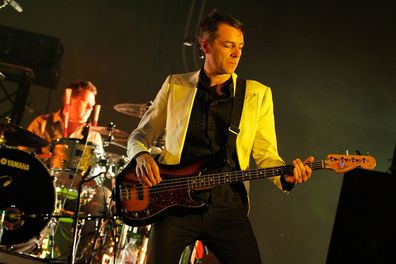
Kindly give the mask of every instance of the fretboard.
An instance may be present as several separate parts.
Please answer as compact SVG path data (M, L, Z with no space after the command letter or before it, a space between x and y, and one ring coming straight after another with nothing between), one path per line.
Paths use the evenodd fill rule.
M259 179L273 177L283 175L292 175L294 166L289 165L275 167L255 169L250 170L238 171L226 172L220 173L191 176L186 178L188 187L192 189L197 188L213 187L219 185L230 183L245 181L249 181ZM307 165L314 170L324 168L324 161L317 161L307 164Z

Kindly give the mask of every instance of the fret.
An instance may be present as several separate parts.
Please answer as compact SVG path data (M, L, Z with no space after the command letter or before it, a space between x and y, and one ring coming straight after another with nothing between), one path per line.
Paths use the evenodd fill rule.
M208 175L208 184L206 185L211 186L215 186L215 184L213 179L213 175Z
M230 181L230 174L229 173L225 173L225 183L229 183Z

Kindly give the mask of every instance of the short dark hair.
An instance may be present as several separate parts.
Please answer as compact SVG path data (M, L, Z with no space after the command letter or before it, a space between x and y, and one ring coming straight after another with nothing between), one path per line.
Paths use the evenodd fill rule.
M68 88L72 89L72 97L76 97L80 95L83 91L87 90L92 92L95 95L97 95L97 90L95 86L89 81L86 81L79 79L70 83L66 88Z
M66 90L67 88L71 89L71 97L74 98L75 98L79 96L85 91L87 90L92 92L96 97L97 93L97 90L95 86L89 81L84 81L79 79L77 80L76 80L67 85ZM64 105L66 102L66 93L64 93L62 100Z
M243 24L237 19L229 14L220 12L216 9L213 9L205 20L202 21L198 27L196 33L196 40L200 46L201 41L205 39L210 42L214 40L217 36L218 28L219 24L226 24L238 29L244 34Z

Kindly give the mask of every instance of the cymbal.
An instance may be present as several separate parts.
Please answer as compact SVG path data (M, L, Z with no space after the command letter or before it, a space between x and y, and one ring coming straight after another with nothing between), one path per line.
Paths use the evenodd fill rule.
M39 148L47 146L49 143L48 141L23 128L13 124L7 123L9 124L0 124L0 133L5 141L5 145L12 146L20 146L30 148Z
M129 133L125 131L117 129L111 127L99 126L91 126L90 129L92 131L98 132L100 134L104 136L108 136L113 138L111 139L119 143L126 143L128 139L129 135Z
M117 104L113 106L114 109L119 112L130 116L141 118L143 115L148 109L151 106L152 102L148 102L146 103L141 104L125 103Z

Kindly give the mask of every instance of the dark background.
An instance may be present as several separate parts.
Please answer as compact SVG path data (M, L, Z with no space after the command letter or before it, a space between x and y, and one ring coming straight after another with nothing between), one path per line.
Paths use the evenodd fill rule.
M135 128L139 120L115 111L113 105L121 103L144 103L153 99L168 74L198 69L202 64L194 47L183 46L183 40L192 38L197 23L214 7L229 12L244 22L246 28L244 53L237 72L240 77L258 80L272 88L276 119L279 152L288 163L294 158L313 155L318 159L324 159L328 153L352 153L356 150L373 155L377 160L377 170L383 172L389 169L395 143L396 120L395 93L396 81L396 5L394 1L362 1L356 0L314 1L271 0L255 1L186 1L87 0L83 1L18 0L24 11L18 14L10 5L0 10L0 24L61 39L64 51L58 88L54 89L33 85L28 100L31 110L25 112L21 125L25 126L38 114L59 109L64 86L77 77L92 81L98 88L97 102L102 105L99 122L102 127L113 121L118 128L129 132ZM267 180L253 182L251 190L252 206L250 217L258 239L263 261L268 264L283 263L325 263L338 201L343 175L324 170L316 171L310 181L297 187L288 195L284 195ZM123 154L123 149L112 148L107 151ZM3 85L13 86L10 82Z

